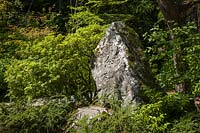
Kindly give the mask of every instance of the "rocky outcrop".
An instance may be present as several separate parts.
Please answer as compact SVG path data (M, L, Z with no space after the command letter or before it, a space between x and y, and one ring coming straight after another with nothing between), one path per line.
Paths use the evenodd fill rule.
M87 124L91 121L90 120L97 116L102 114L111 115L112 113L112 111L110 111L103 107L97 106L88 106L86 107L82 107L77 109L77 110L74 114L72 118L73 122L72 123L66 130L67 133L71 131L69 130L73 130L77 132L81 132L81 128L80 124L78 124L79 121L84 118L87 120L83 122L86 122ZM96 122L100 122L101 121L100 117Z
M83 118L85 116L89 117L88 118L88 119L92 119L93 118L99 114L104 113L108 113L108 110L107 109L103 107L93 106L90 106L86 107L78 108L78 110L76 111L79 111L75 114L75 118L79 120Z
M113 22L108 29L105 35L101 40L95 51L94 56L92 63L92 71L93 77L96 83L97 91L99 97L101 102L106 103L106 99L113 99L121 100L125 105L130 103L134 105L140 101L140 97L138 95L142 84L149 86L154 86L155 81L151 74L148 64L143 59L144 57L141 43L138 36L135 31L134 31L121 22Z

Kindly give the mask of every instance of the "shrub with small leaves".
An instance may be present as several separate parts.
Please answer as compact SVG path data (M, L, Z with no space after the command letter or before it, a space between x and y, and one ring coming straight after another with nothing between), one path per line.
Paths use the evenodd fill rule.
M91 76L90 63L92 55L93 50L97 45L103 34L105 26L95 25L91 25L84 28L79 28L76 33L70 34L66 37L62 35L55 35L51 34L47 36L42 40L37 40L33 42L27 42L20 46L21 49L18 51L19 59L14 59L8 67L5 73L6 80L10 89L9 90L9 94L10 98L15 100L23 98L30 100L33 98L45 96L47 97L59 94L63 94L69 97L73 96L73 97L79 101L91 101L94 95L95 87L93 80Z
M4 105L0 106L0 132L5 132L14 133L18 132L19 133L39 133L44 132L42 133L57 132L64 132L63 129L67 126L68 120L70 117L70 112L72 112L73 107L71 103L64 100L59 99L55 99L50 101L46 104L41 106L29 106L25 104L21 105L17 105L15 104L11 106Z

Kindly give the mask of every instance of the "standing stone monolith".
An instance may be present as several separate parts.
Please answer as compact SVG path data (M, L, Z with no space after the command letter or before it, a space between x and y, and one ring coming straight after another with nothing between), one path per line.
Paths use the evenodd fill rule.
M95 50L94 55L91 66L92 66L92 74L94 79L96 83L98 99L100 97L100 101L104 103L109 99L113 99L121 100L125 104L131 104L135 105L141 101L138 95L142 85L154 86L155 82L154 78L152 77L150 69L148 63L144 61L144 55L141 43L138 36L135 31L128 27L122 22L113 22L107 30L105 36L103 37Z

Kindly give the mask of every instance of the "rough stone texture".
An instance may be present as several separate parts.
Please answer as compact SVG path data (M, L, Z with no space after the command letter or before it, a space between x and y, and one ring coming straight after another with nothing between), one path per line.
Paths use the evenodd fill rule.
M98 106L90 106L86 107L78 108L76 113L74 114L73 119L73 123L67 128L66 133L70 132L70 130L75 130L77 132L81 132L81 128L79 124L77 124L79 120L83 119L86 115L87 117L87 121L85 122L89 122L91 119L100 114L105 113L109 115L111 115L112 112L107 110L106 108ZM101 119L98 119L97 123L99 120L99 123Z
M92 119L93 118L99 114L105 112L103 113L108 113L107 109L102 107L94 106L90 106L86 107L78 108L78 111L75 116L77 120L79 120L83 118L84 116L88 116L88 119Z
M29 105L34 106L42 106L48 103L48 100L43 98L39 98L34 100L33 100L31 104Z
M101 40L95 51L94 56L92 63L92 72L94 80L95 80L98 93L97 95L101 100L104 104L106 102L105 99L109 99L114 98L118 100L122 100L125 105L130 103L134 105L140 101L138 94L142 84L149 86L153 86L155 82L152 76L148 65L143 59L143 52L141 43L137 34L131 29L121 22L113 22L108 29L105 35Z

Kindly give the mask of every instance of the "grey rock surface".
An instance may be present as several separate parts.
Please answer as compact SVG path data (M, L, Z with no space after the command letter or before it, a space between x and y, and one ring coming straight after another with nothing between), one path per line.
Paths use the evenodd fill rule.
M90 106L86 107L78 108L78 111L75 116L77 120L79 120L83 118L85 116L89 117L88 118L88 119L92 119L93 118L99 114L104 113L102 112L107 113L108 113L107 109L103 107L93 106Z
M75 130L77 132L82 132L81 130L82 126L81 128L79 124L78 125L79 120L84 119L82 118L86 117L86 121L84 121L89 123L91 119L99 115L105 113L103 114L111 115L112 111L108 111L106 108L98 106L88 106L86 107L82 107L77 109L77 110L73 116L73 123L67 128L66 132L70 132L70 130ZM99 119L95 122L100 122L101 119Z
M113 22L108 29L105 35L101 40L96 49L95 48L94 58L92 62L92 74L94 79L96 83L98 93L97 95L104 104L106 99L114 99L121 100L125 104L132 104L134 105L140 102L140 99L138 95L142 84L149 86L153 85L155 81L151 74L148 64L143 59L144 56L141 43L138 36L135 31L134 31L121 22Z

